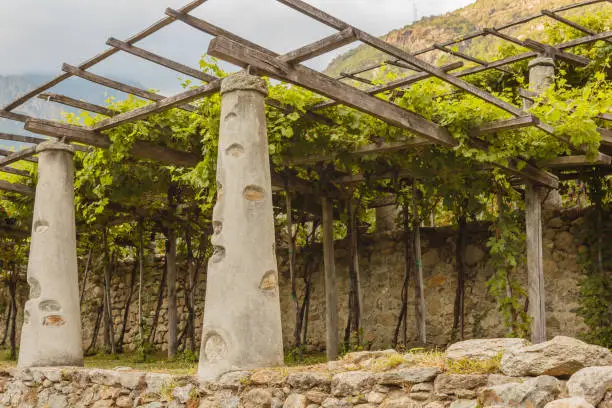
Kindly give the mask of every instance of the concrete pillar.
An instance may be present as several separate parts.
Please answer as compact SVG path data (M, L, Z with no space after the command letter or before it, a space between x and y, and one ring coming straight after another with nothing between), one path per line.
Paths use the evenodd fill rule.
M394 204L384 206L376 207L375 211L376 223L376 232L379 233L395 231L398 229L397 220L398 216L401 211L401 209Z
M555 69L555 63L553 58L545 57L537 57L530 61L528 66L529 70L529 90L539 94L543 93L554 81ZM530 100L526 99L524 101L524 108L529 109L533 104Z
M39 159L38 166L39 177L36 190L27 278L30 288L30 295L25 307L18 365L20 367L45 366L82 366L83 362L77 264L74 201L74 167L73 163L74 147L67 144L53 141L40 144L37 149Z
M213 213L213 240L214 252L209 262L199 366L198 373L202 379L213 379L228 371L283 365L283 350L272 200L271 181L264 101L267 91L266 83L260 78L240 72L223 79L221 90L222 99L217 174L217 201Z

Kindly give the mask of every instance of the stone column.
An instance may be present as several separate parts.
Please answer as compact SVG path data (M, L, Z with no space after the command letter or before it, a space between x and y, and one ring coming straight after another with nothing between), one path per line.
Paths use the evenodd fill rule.
M555 63L553 58L547 57L537 57L530 61L528 66L529 70L529 90L538 94L540 94L546 90L554 82L555 68ZM528 109L534 104L529 100L524 98L524 108Z
M74 167L73 163L74 147L67 144L53 141L40 144L37 149L39 159L38 166L39 179L36 190L27 278L30 288L30 295L25 307L18 365L20 367L45 366L82 366L83 362L77 264L74 201Z
M201 347L198 374L203 379L213 379L230 370L249 369L283 364L283 350L272 200L271 183L264 99L267 94L266 84L261 78L240 72L223 79L221 90L222 99L217 174L217 201L213 213L213 239L214 253L209 261Z

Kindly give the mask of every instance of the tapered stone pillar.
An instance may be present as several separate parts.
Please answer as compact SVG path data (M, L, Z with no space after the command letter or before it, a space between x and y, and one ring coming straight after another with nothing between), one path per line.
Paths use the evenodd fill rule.
M37 151L39 159L38 166L39 177L36 189L31 242L27 278L30 288L30 295L25 307L18 365L22 367L43 366L82 366L83 362L77 264L74 201L74 167L73 163L74 147L60 142L44 142L38 146Z
M222 99L217 174L217 200L213 213L214 234L212 238L214 253L209 261L199 367L198 374L203 379L213 379L227 371L279 365L283 364L283 350L271 186L264 99L267 94L266 83L260 78L240 72L223 79L221 90Z

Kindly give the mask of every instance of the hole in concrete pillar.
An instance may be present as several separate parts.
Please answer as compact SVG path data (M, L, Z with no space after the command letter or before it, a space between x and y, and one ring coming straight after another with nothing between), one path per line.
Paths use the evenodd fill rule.
M225 121L228 121L232 119L237 118L237 114L234 112L229 112L224 118Z
M26 325L30 323L30 314L28 310L25 310L24 313L24 324L26 324Z
M27 280L30 287L30 293L29 297L30 299L34 299L39 297L41 293L41 290L40 285L37 279L29 277Z
M43 312L59 312L61 309L60 303L54 300L44 300L39 303L39 310Z
M216 235L220 234L222 230L222 226L223 226L221 222L219 221L213 221L214 234Z
M227 344L223 338L217 333L210 332L207 337L204 346L204 352L206 361L211 362L218 361L224 358L227 353L228 349Z
M219 201L222 199L223 193L223 186L221 182L217 181L217 201Z
M43 323L41 323L45 326L50 326L59 327L65 325L66 323L65 319L62 316L58 315L50 315L43 318Z
M272 270L270 270L265 273L263 277L259 286L260 289L266 291L271 291L276 289L277 287L277 275L276 271Z
M212 262L216 263L221 261L225 256L225 248L221 246L214 246L213 253L211 258Z
M36 220L34 224L34 231L37 233L43 233L47 231L49 227L49 223L47 221L43 220Z
M252 185L248 185L250 186L245 187L243 194L244 198L250 201L260 201L264 199L264 193L265 193L264 189L258 186Z
M226 154L235 157L239 157L243 155L244 153L244 148L241 144L235 143L231 145L226 149Z

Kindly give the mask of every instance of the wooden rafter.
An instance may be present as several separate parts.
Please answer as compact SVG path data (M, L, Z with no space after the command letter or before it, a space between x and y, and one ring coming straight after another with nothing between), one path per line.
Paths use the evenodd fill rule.
M284 62L293 64L302 62L311 59L353 42L357 39L354 32L351 27L331 35L323 39L280 56L279 59Z
M0 190L4 191L11 192L27 196L34 196L35 190L30 187L24 184L12 183L4 180L0 180Z
M342 83L299 64L293 65L285 72L274 65L277 55L269 51L263 53L249 47L245 44L241 44L224 37L217 37L211 41L209 48L209 54L244 67L250 66L279 79L301 86L328 97L332 97L346 105L376 117L393 125L397 126L444 145L453 146L457 144L448 131L416 114L392 104L369 95L348 85Z
M173 70L201 80L205 82L211 82L217 80L217 78L198 70L171 60L135 46L131 45L126 42L121 41L114 38L109 38L106 43L108 45L133 55L157 64Z
M555 12L548 10L543 10L540 12L544 15L573 28L589 35L594 35L598 33L593 30L579 24L560 15ZM607 39L605 42L612 43L612 40Z
M61 69L70 74L106 87L114 89L146 99L154 101L159 101L165 98L164 96L129 85L113 80L104 77L64 63ZM181 106L181 109L191 112L197 111L197 108L189 105Z
M12 152L4 150L0 150L0 155L5 156L5 157L0 158L0 167L9 165L18 161L24 160L36 163L38 160L32 156L36 154L36 150L37 146L33 146L16 152Z
M117 112L102 106L82 101L66 96L54 93L43 93L37 96L40 99L54 102L75 108L111 117L117 114Z
M65 138L69 141L73 141L101 148L108 148L111 144L109 137L97 131L89 130L83 127L56 122L40 119L33 119L26 120L25 129L33 132L58 138ZM160 146L150 142L142 141L136 141L132 146L131 153L135 158L153 160L168 164L189 167L195 166L200 160L198 156L194 154Z
M610 157L606 156L605 158L599 157L594 160L589 160L586 156L582 155L576 156L569 156L559 157L548 162L545 165L546 168L555 169L568 169L581 167L600 166L609 166L611 163Z
M38 144L44 142L46 139L39 138L30 136L18 135L0 132L0 140L14 141L17 142L33 144Z
M63 73L57 77L28 92L4 107L4 110L9 112L22 105L30 99L71 77L72 75L68 73ZM124 41L129 44L134 44L146 38L162 29L175 21L175 19L169 16L163 18L135 35ZM82 63L78 68L82 70L86 70L103 61L118 52L118 49L112 47ZM208 0L194 0L180 9L180 12L187 13L193 10Z

